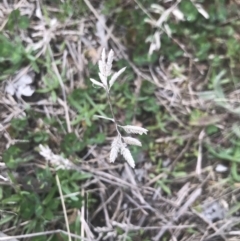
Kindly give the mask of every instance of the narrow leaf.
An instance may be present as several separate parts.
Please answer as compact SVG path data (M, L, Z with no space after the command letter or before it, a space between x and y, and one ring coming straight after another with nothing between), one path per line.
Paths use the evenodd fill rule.
M100 73L104 75L105 75L106 71L105 68L106 70L106 64L101 60L100 59L98 63L99 71Z
M106 76L109 76L111 74L112 64L114 56L114 53L112 49L111 49L108 55L106 67Z
M115 122L113 118L109 118L104 116L98 115L94 115L94 117L100 118L112 121L113 122Z
M91 78L90 77L91 82L96 85L104 88L103 84Z
M118 71L119 72L114 73L109 82L109 88L111 88L111 87L119 76L125 71L126 67L123 68Z
M100 73L99 72L99 76L101 80L101 81L103 84L103 85L107 87L107 77Z
M110 65L112 64L114 55L114 51L111 49L108 55L107 64Z

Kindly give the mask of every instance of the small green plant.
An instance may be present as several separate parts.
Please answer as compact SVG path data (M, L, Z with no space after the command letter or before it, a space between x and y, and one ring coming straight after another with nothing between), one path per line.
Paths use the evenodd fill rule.
M148 130L141 127L129 125L123 126L119 124L114 114L110 97L110 92L111 88L119 76L125 71L126 67L122 68L117 72L113 74L111 73L113 58L114 60L114 53L111 49L106 60L106 53L104 48L100 59L98 64L99 70L99 77L101 82L97 81L94 79L90 79L93 84L102 88L106 91L107 97L107 101L111 111L112 118L97 115L97 117L106 119L110 120L114 122L117 135L113 140L111 145L110 158L110 163L114 163L117 157L119 152L120 152L131 167L133 168L135 167L135 163L131 153L127 147L129 145L142 146L141 142L137 139L130 137L123 137L120 132L120 128L124 130L125 132L130 133L143 135L141 134L147 134Z

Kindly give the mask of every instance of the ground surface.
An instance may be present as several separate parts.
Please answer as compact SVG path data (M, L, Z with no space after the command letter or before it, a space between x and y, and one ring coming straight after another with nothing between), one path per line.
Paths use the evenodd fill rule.
M19 240L117 240L140 241L154 240L188 241L239 240L240 177L238 173L240 158L239 98L240 36L240 4L238 0L181 0L177 1L127 0L94 1L90 0L56 1L11 1L3 0L0 4L0 229L0 240L7 240L4 236L11 236ZM113 85L110 98L117 121L123 125L132 125L148 129L148 134L140 136L142 147L130 147L136 165L133 170L120 155L114 163L109 162L111 143L116 134L114 123L95 115L112 118L105 91L90 82L91 77L99 82L98 63L103 48L114 51L113 73L126 66L126 70Z

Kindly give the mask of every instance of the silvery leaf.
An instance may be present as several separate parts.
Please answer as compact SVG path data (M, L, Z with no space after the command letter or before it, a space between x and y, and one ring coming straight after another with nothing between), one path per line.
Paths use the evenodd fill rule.
M125 71L126 67L123 68L118 71L119 72L114 73L109 82L109 88L111 88L111 87L119 76Z
M103 84L99 82L94 79L90 78L91 82L96 85L104 88Z

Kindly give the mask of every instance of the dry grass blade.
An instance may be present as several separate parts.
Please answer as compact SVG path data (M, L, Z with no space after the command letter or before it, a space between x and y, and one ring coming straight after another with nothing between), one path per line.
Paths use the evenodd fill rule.
M56 180L58 188L59 191L62 204L64 216L66 224L67 231L68 235L68 240L70 241L72 240L70 231L68 219L66 209L64 200L62 191L60 181L58 175L56 175Z
M185 203L179 210L175 218L173 219L178 220L187 210L197 199L201 194L202 192L202 188L197 188L196 190L192 192L192 193L189 197L187 201Z

